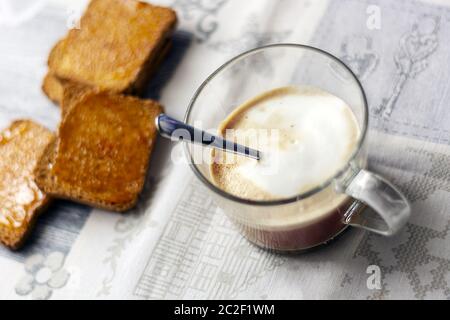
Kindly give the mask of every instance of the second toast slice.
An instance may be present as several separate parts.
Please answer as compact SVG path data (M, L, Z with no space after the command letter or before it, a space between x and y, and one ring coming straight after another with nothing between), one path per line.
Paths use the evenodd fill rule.
M22 244L32 229L35 222L38 216L48 205L50 201L50 197L40 190L34 181L33 171L36 167L38 161L48 144L55 139L52 132L38 124L29 120L19 120L12 123L10 127L0 132L0 242L13 249L18 249Z
M53 144L49 145L40 160L35 173L37 185L47 193L60 198L65 198L97 207L117 211L126 211L135 205L139 194L143 187L149 160L157 134L154 119L163 110L157 102L103 92L90 91L84 94L76 100L64 116L59 128L58 137Z

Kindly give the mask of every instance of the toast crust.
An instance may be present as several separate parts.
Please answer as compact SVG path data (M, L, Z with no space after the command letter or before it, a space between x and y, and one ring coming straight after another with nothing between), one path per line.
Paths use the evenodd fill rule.
M65 79L117 93L128 92L132 93L136 90L135 86L148 72L148 68L156 61L168 38L174 30L177 20L175 12L169 8L154 6L150 4L134 0L92 0L80 22L81 28L71 30L65 39L57 43L50 54L48 63L51 72L61 79Z
M38 161L48 144L54 139L54 135L47 129L29 120L20 120L14 122L0 134L0 242L12 249L18 249L22 244L31 230L38 215L46 208L50 201L50 197L39 188L34 181L34 171Z
M153 149L157 133L154 120L157 115L162 112L161 106L155 102L111 93L90 91L78 98L70 108L60 124L58 137L46 150L40 160L35 173L37 183L46 193L61 198L69 199L96 207L116 211L126 211L134 206L143 187L150 156Z

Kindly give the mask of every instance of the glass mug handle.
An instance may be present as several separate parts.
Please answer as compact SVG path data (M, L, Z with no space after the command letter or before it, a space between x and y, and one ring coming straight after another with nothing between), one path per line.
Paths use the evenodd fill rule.
M356 200L350 207L344 215L343 223L361 228L386 236L390 236L394 234L405 225L410 216L410 206L404 195L395 187L383 178L378 175L363 169L362 169L346 182L342 191ZM364 204L368 206L362 214L361 208L364 208Z

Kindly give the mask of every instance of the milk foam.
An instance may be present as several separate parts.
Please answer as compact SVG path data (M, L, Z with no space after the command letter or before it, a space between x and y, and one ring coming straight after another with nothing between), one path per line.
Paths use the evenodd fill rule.
M212 164L211 173L217 185L226 191L241 197L257 200L271 200L295 196L319 186L332 177L348 162L357 145L360 132L355 116L347 104L339 98L318 88L308 87L289 87L273 90L246 103L234 111L222 124L220 129L227 138L233 138L252 147L259 148L264 156L260 161L240 157L232 164ZM257 141L249 140L249 133L257 129L258 137L265 136ZM215 152L216 160L227 155ZM234 129L232 136L226 135L226 129ZM260 129L269 129L269 136Z

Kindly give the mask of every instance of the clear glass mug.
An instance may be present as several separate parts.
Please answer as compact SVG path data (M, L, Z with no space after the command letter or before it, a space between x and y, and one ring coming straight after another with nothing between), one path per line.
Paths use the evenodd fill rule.
M186 153L194 173L211 192L220 208L232 219L246 238L255 244L264 248L280 251L297 251L311 248L329 241L350 225L366 229L379 234L388 236L397 232L406 222L410 215L410 208L407 200L395 187L379 176L366 170L367 162L368 103L363 88L356 76L342 61L328 53L316 48L295 44L277 44L254 49L237 56L217 69L199 88L192 99L184 120L187 124L209 128L218 128L220 123L236 108L246 101L260 94L278 87L295 86L316 86L343 99L351 108L358 122L361 132L359 141L349 162L331 178L315 188L291 198L272 201L255 201L237 197L218 188L211 179L209 161L199 161L195 150L186 144ZM200 159L206 159L204 153Z

